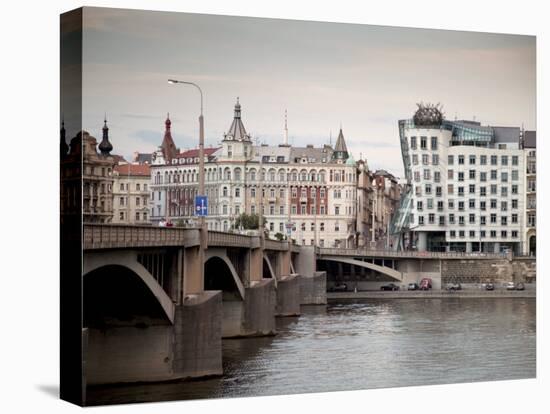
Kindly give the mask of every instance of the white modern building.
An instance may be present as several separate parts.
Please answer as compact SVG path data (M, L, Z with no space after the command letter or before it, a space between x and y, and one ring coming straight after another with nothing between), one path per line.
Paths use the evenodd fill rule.
M356 189L357 179L355 162L348 152L341 129L335 147L328 145L320 146L292 147L288 145L288 131L286 120L283 141L280 145L254 145L242 122L240 104L237 100L234 110L234 117L228 130L223 137L221 147L205 149L205 191L209 201L207 223L209 229L227 231L235 228L237 218L241 213L254 214L263 214L270 237L290 235L298 244L345 247L354 245L356 233ZM198 191L198 149L181 152L176 149L170 134L171 124L167 118L163 144L153 156L151 167L151 217L154 222L165 220L194 224L193 200Z
M473 121L446 121L437 106L420 105L413 118L399 121L400 138L406 177L408 183L398 213L394 218L392 232L396 238L396 246L407 249L436 251L497 252L511 250L518 254L525 250L525 158L521 143L521 128L485 126Z
M524 163L525 167L525 201L526 207L524 221L525 244L523 253L526 255L536 255L536 188L537 190L536 175L537 168L536 161L536 131L525 131L523 135L523 146L525 159Z

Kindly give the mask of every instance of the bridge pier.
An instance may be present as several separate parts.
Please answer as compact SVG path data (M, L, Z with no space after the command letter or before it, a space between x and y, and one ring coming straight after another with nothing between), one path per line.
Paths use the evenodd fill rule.
M93 326L86 328L87 336L85 363L87 385L117 383L161 381L217 375L222 375L221 334L221 292L205 292L186 299L183 304L176 306L174 323L170 324L166 320L150 319L132 325L119 320L100 327Z
M320 272L316 271L316 258L315 251L313 246L302 246L300 254L296 259L296 270L299 275L300 281L300 305L318 305L327 304L326 285L327 276L325 271Z

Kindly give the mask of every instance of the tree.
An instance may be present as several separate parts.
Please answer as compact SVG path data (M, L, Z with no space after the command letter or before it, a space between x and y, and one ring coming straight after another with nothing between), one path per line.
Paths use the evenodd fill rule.
M285 237L282 233L279 232L274 235L274 236L278 241L282 241L286 238Z
M259 215L255 214L251 214L241 213L235 221L234 227L237 229L241 228L247 230L253 230L258 229L259 225ZM263 226L265 226L266 222L265 216L262 221L263 221Z

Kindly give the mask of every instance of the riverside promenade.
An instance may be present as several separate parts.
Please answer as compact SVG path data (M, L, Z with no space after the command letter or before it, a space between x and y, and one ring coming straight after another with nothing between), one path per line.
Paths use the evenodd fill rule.
M480 289L468 289L456 291L439 290L419 291L385 291L331 292L327 292L327 301L355 300L360 299L420 299L443 298L536 298L536 290L533 286L522 291L510 291L498 288L492 291L488 291Z

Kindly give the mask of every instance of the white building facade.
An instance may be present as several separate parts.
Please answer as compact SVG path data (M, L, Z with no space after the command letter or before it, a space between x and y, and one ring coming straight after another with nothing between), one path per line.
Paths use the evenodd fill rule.
M209 201L207 223L209 229L223 231L234 229L238 216L242 213L263 215L266 221L265 227L271 238L289 236L299 244L333 247L350 247L354 244L356 229L356 192L357 178L355 161L349 156L342 131L334 148L328 145L318 148L309 145L305 147L292 147L288 145L286 122L283 144L276 146L254 145L242 122L240 104L237 100L234 110L234 118L222 141L221 148L205 148L205 191ZM154 155L151 167L151 217L154 223L162 219L191 225L195 223L193 201L198 192L198 149L169 155L163 148L173 147L164 143Z
M149 165L143 164L119 164L114 167L113 180L113 217L112 222L118 224L124 224L141 225L150 224L150 210L149 201L150 193L149 189L150 181L150 169Z
M408 186L401 203L399 214L394 219L394 233L401 237L398 241L402 248L433 251L498 252L511 250L517 254L524 251L525 245L524 223L525 219L525 157L520 145L521 128L501 127L486 127L475 121L445 121L437 108L420 106L413 119L399 122L402 151Z

